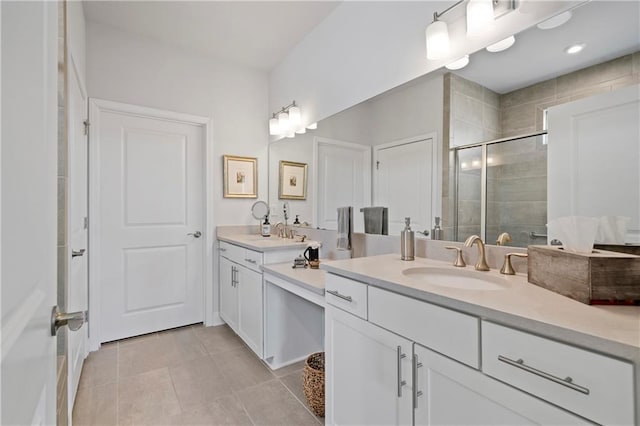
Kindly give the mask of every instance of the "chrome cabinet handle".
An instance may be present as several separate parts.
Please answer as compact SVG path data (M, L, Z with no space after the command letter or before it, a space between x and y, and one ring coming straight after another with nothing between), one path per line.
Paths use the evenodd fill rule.
M224 252L228 251L227 250L226 248L221 247L220 246L219 251Z
M401 346L397 346L397 394L399 398L402 397L402 387L406 385L406 381L402 379L402 367L401 365L402 359L406 358L406 354L403 354Z
M235 287L237 283L236 280L237 268L236 270L235 266L232 266L232 277L231 284L234 288Z
M72 258L79 257L83 256L86 250L87 249L81 249L77 251L76 250L72 250Z
M414 409L418 409L418 398L422 396L423 392L418 390L418 369L424 365L418 361L418 355L414 353L413 364L413 375L412 379L413 385L413 405Z
M257 261L252 259L245 258L244 260L247 262L248 262L252 264L257 264Z
M588 388L573 383L573 379L569 376L563 379L525 364L523 359L513 360L505 356L499 355L498 360L507 364L556 383L564 386L581 393L588 395L590 392Z
M189 233L186 235L190 236L194 236L196 238L200 238L202 235L203 234L199 231L197 231L193 233Z
M345 300L349 302L352 302L352 298L353 297L340 294L338 291L332 290L326 290L326 292L341 299Z

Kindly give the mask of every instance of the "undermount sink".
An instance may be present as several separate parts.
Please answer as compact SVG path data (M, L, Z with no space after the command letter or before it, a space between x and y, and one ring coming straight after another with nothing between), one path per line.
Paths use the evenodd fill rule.
M403 270L402 273L406 277L430 284L439 286L459 289L476 290L503 290L509 287L508 283L503 279L486 273L472 270L443 268L435 267L416 267Z

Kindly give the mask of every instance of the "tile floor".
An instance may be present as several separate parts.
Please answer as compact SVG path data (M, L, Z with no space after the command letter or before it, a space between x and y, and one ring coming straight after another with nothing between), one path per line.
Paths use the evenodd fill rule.
M272 372L227 326L207 327L195 325L104 344L99 351L91 353L85 362L73 413L73 425L317 425L323 423L323 419L314 416L306 406L302 388L302 362Z

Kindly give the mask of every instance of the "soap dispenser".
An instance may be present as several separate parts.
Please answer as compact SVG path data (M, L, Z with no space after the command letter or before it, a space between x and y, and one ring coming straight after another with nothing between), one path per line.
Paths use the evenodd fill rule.
M415 238L414 231L411 230L410 225L410 217L405 217L405 227L403 231L401 231L401 260L406 261L414 261L415 245Z
M264 222L262 225L261 229L261 233L262 237L270 237L271 235L271 226L270 224L268 215L264 215Z
M432 240L442 240L443 238L443 232L440 226L440 217L435 217L435 226L432 230Z

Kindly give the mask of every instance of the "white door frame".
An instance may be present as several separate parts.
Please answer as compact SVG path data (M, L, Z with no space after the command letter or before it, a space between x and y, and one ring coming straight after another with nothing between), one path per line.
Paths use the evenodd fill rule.
M375 166L377 163L380 150L411 143L417 142L428 139L432 139L432 156L433 160L431 172L432 176L431 201L432 210L431 217L441 216L442 192L441 176L442 174L442 159L440 156L440 145L438 141L438 135L436 131L428 133L396 140L389 142L373 146L372 181L372 197L373 203L377 203L376 194L376 189L378 185L378 176L375 172ZM419 182L415 185L420 186Z
M80 91L83 100L87 100L88 96L85 85L80 75L74 55L71 49L67 49L67 57L68 69L67 78L69 82L72 78L76 82ZM68 395L67 400L68 418L71 419L75 398L71 398L78 395L72 389L72 376L73 372L70 366L72 361L70 357L69 333L76 333L69 330L67 333L66 357L67 355L67 375L66 390ZM66 232L69 243L65 256L70 270L70 266L72 250L70 237L71 233L71 210L70 197L66 197L66 211L68 212L66 216ZM67 100L67 109L66 125L69 129L72 119L68 110L68 103L70 86L68 82L65 95ZM70 295L70 284L71 276L69 271L67 278L65 298ZM71 153L72 145L67 138L67 150L66 155L67 159L71 159ZM88 341L84 341L84 347L85 351L81 356L85 359L88 353ZM76 120L85 120L87 117L87 110L85 109L82 117L75 117ZM69 161L67 171L71 170ZM85 332L82 328L76 332ZM90 327L87 324L82 327ZM85 143L89 142L87 137ZM87 295L89 293L87 287Z
M364 154L368 150L371 161L371 151L372 147L369 145L360 144L322 137L313 137L313 165L312 174L313 182L311 191L312 203L312 225L318 227L318 214L317 210L318 206L318 202L317 198L318 192L318 155L319 145L331 145L344 147L361 150ZM371 176L369 176L369 186L370 192L368 195L369 203L371 203L373 192Z
M89 134L89 346L89 350L94 351L100 348L100 287L99 283L100 271L100 228L101 220L100 213L101 209L100 200L100 157L98 148L100 123L99 118L101 112L112 112L137 116L150 117L194 125L203 126L205 137L203 164L204 171L203 176L203 242L204 246L203 255L203 271L204 325L214 325L214 304L213 297L214 293L213 274L213 244L215 240L213 210L213 168L214 163L212 129L212 120L207 117L186 114L94 98L89 98L89 120L91 124Z

